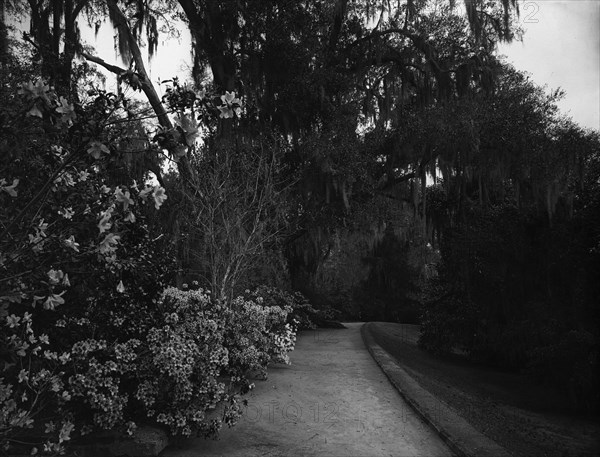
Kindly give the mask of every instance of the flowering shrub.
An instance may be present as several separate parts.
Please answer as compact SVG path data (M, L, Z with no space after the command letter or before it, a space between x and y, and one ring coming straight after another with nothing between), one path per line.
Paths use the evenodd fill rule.
M139 423L148 422L164 426L174 434L215 435L223 424L233 425L240 414L239 395L250 391L249 370L264 371L270 361L290 362L286 355L293 349L295 331L287 322L289 309L241 299L228 303L215 300L203 290L183 291L167 287L175 270L175 258L168 238L160 236L152 223L157 210L170 201L163 187L108 172L118 162L123 131L109 125L121 123L127 114L122 97L100 91L90 93L91 99L75 106L41 80L22 84L20 91L2 85L0 117L1 128L10 135L0 143L0 352L3 363L0 367L0 445L5 451L18 441L30 443L31 453L60 454L71 441L98 430L118 430L131 435ZM233 94L225 94L213 110L225 119L241 113L240 102ZM180 144L189 146L194 136L193 126L182 116Z
M233 374L243 377L248 371L253 371L256 375L266 377L266 371L268 363L289 363L288 353L294 349L296 330L286 322L291 308L275 306L265 306L261 297L257 297L256 301L246 299L242 297L238 297L231 302L232 315L230 325L226 333L232 364Z
M189 435L194 432L206 436L215 436L224 422L232 427L240 416L239 394L246 394L253 386L247 377L251 371L265 373L269 362L289 362L288 354L293 348L296 334L286 322L287 311L278 307L266 307L239 297L229 304L213 299L210 293L203 290L181 290L174 288L166 288L158 302L162 317L148 333L146 341L147 353L141 357L137 368L138 386L135 397L141 404L147 417L168 426L173 434Z
M4 447L23 436L45 436L44 441L33 441L33 452L59 453L65 443L96 428L110 429L123 425L128 406L127 390L122 383L133 370L132 360L138 345L135 341L153 321L152 300L168 282L173 258L168 244L152 238L147 222L149 215L163 205L167 197L162 187L123 179L116 183L106 172L119 154L115 135L120 132L106 127L122 108L122 98L98 91L92 99L75 106L41 80L22 84L20 91L3 84L0 96L2 100L0 118L6 137L0 144L0 344L3 364L0 368L0 444Z
M315 309L304 295L299 292L290 292L270 286L262 285L251 291L247 289L245 297L255 301L260 301L265 306L271 307L276 306L283 308L288 309L288 314L287 323L297 330L314 329L318 320L332 317L319 310Z

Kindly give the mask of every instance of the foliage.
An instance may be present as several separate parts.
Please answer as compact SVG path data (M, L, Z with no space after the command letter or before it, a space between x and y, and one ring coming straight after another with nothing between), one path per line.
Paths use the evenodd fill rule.
M189 435L193 432L207 436L216 436L223 422L230 426L234 425L240 414L239 393L245 394L253 387L248 378L251 373L265 375L268 363L289 363L288 353L294 348L295 332L286 324L287 310L274 306L270 307L239 297L228 304L212 298L210 293L200 289L183 291L175 288L169 288L164 291L158 304L162 317L148 333L145 344L148 354L143 351L137 369L136 386L136 398L142 402L145 414L160 423L168 426L172 433ZM214 411L218 406L222 408L218 415Z
M265 306L275 306L289 310L287 324L289 324L298 331L316 328L318 321L329 317L328 313L315 309L304 295L299 292L290 292L266 285L262 285L251 291L247 290L245 296L255 301L259 301Z
M7 134L2 141L0 265L2 272L0 299L2 374L0 378L0 442L6 448L16 441L29 440L34 452L59 453L70 441L98 430L120 430L131 435L137 423L152 422L166 427L174 434L216 435L222 423L233 425L239 415L238 394L250 390L248 370L264 373L269 362L289 362L288 354L294 347L295 331L287 322L288 310L277 306L265 306L240 298L226 304L201 291L182 292L165 286L172 281L175 263L172 241L156 233L156 214L168 198L162 185L135 182L124 173L113 173L123 156L120 125L127 114L123 97L96 90L85 102L72 104L41 79L2 86L2 128ZM221 106L230 106L226 95Z
M431 285L431 292L422 323L421 345L434 352L449 352L455 349L464 350L473 360L514 369L527 370L541 380L552 384L568 393L574 407L585 409L598 408L598 400L592 387L598 378L597 285L594 278L598 271L598 259L593 249L593 236L585 218L557 221L550 227L545 222L545 214L532 209L526 210L507 204L471 213L466 222L445 230L442 252L441 280Z
M126 402L120 391L118 373L125 374L131 368L114 354L118 347L141 334L152 317L152 299L169 279L170 261L169 243L152 238L147 216L167 199L162 187L127 182L109 183L105 171L120 155L110 125L122 107L121 98L101 91L82 104L72 104L41 79L20 83L21 72L9 73L14 79L5 79L2 88L2 150L0 264L2 279L0 286L0 308L2 351L2 447L32 426L40 436L46 435L45 452L56 452L74 435L86 433L89 426L111 428L120 423ZM141 315L145 317L135 325L130 318Z

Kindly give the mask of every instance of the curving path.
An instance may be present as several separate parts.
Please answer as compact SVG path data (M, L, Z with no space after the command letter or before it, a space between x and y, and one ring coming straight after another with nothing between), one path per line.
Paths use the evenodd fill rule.
M223 429L219 441L192 440L179 447L171 446L162 453L162 457L191 457L214 456L248 457L319 456L394 456L448 456L453 454L435 432L421 420L403 400L368 353L360 335L360 323L347 324L348 329L323 329L301 333L291 357L293 365L269 367L269 380L255 382L256 387L248 399L248 406L242 419L233 429Z

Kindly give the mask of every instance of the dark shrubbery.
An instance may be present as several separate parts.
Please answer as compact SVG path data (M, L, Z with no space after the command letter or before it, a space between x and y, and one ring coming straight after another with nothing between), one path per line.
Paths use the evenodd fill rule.
M597 410L600 404L595 387L600 380L598 376L598 310L597 279L600 272L600 258L594 247L596 232L585 217L554 221L553 226L548 225L545 215L507 205L500 205L487 211L473 210L466 222L447 230L442 248L443 263L440 268L440 279L430 284L429 300L423 316L421 346L438 354L461 348L472 360L516 370L523 370L534 375L541 381L552 384L568 394L574 407L585 410Z

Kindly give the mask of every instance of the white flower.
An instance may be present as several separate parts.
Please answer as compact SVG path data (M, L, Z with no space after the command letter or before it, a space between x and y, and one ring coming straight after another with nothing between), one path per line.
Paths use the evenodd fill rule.
M17 327L19 326L19 322L21 319L20 317L13 314L12 315L6 316L6 325L10 327L11 328Z
M153 188L151 186L145 185L147 186L143 189L145 190L140 191L139 194L138 194L141 199L145 201L146 200L148 195L153 191Z
M203 100L205 98L206 94L206 90L205 89L199 90L201 91L196 92L196 98L199 100Z
M127 210L129 205L134 203L134 202L130 197L130 193L127 189L124 193L121 189L122 188L117 187L115 190L114 195L117 201L123 203L123 210Z
M40 236L45 237L46 237L45 229L46 231L48 227L48 223L46 223L45 224L44 219L41 219L38 225L37 229L39 232Z
M232 118L234 115L234 113L239 116L241 113L241 103L240 99L235 97L235 92L227 92L221 96L222 105L217 108L220 110L220 118Z
M108 233L102 241L99 246L99 253L104 254L110 253L116 249L116 245L120 239L120 236L112 233Z
M125 288L123 283L122 280L120 280L116 288L117 292L122 293L126 292L125 291Z
M78 173L78 177L80 182L84 182L87 181L87 180L90 175L90 173L84 170L83 170Z
M165 193L165 189L160 186L156 186L154 189L153 194L152 193L155 203L155 208L159 210L160 207L167 198L167 196Z
M35 83L32 81L22 84L22 88L17 92L20 94L24 94L33 99L38 98L43 98L47 100L47 96L46 94L50 89L47 83L43 79L38 79Z
M99 227L100 234L108 230L112 227L112 223L110 223L110 220L112 216L113 208L112 206L105 211L100 214L100 220L98 224L98 229Z
M55 285L59 283L63 278L64 276L64 272L63 274L62 270L56 270L52 269L47 272L48 277L50 281L50 284Z
M58 213L60 215L66 219L70 220L72 217L74 213L71 206L62 210L59 210Z
M70 359L70 353L64 352L58 357L58 359L63 365L67 363Z
M220 109L220 118L226 118L224 119L232 118L234 113L232 109L228 106L227 105L223 105L218 107L219 111Z
M239 99L235 97L235 91L232 92L226 91L224 95L221 96L221 99L224 104L231 105L237 103L239 104Z
M62 295L67 291L64 291L59 294L51 294L46 300L43 305L44 309L50 310L54 310L57 306L65 303L65 301L62 297Z
M59 434L59 443L70 440L70 436L72 431L74 428L74 424L69 421L65 422L67 423L64 423Z
M100 158L103 153L106 154L110 154L110 151L108 147L102 143L100 142L94 141L90 143L90 145L87 150L88 154L92 155L93 158L98 159Z
M76 251L77 252L79 252L79 243L76 242L73 234L70 237L64 240L63 241L63 242L67 247L72 249Z
M14 179L12 185L8 186L6 181L4 179L0 179L0 191L3 191L9 194L13 198L17 197L17 192L15 189L19 182L19 179Z

